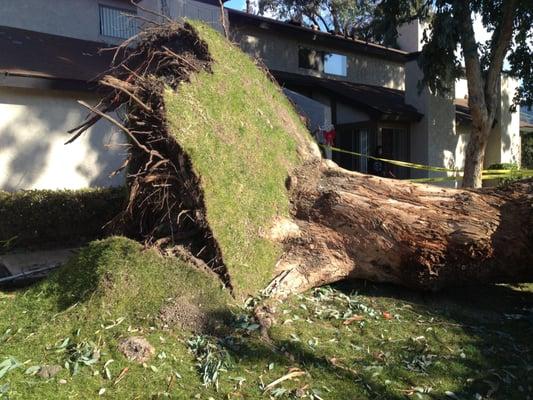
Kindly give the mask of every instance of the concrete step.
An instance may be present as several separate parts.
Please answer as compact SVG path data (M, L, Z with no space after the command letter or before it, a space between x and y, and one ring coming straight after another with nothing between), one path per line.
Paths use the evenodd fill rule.
M28 280L32 280L44 277L51 271L63 264L75 254L78 249L74 248L58 249L42 251L24 252L0 255L0 285L7 286L12 283L19 283Z

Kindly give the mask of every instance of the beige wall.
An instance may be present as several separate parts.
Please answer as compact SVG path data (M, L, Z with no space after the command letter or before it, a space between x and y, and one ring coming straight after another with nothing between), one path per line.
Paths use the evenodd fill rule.
M100 35L99 16L99 4L125 9L132 8L131 2L126 0L0 0L0 25L64 36L87 40L116 43L117 39ZM215 6L192 0L168 0L171 17L176 18L184 16L193 19L203 19L218 28L220 24L220 9ZM139 3L143 8L161 13L160 0L143 0ZM158 19L153 15L140 10L137 14L150 19Z
M118 145L125 140L108 122L104 121L98 123L76 141L68 145L63 144L69 137L66 131L83 121L87 111L76 103L76 99L83 99L88 102L95 103L95 97L82 93L70 93L24 89L0 88L0 189L11 191L23 189L75 189L89 187L115 186L123 184L124 180L123 174L110 179L107 177L120 166L125 158L126 147Z
M316 76L322 76L333 79L349 80L355 82L404 90L405 77L403 64L369 56L343 51L333 51L336 53L346 55L348 73L347 77L319 73L298 67L298 46L307 46L314 49L332 52L331 48L319 46L312 41L302 41L283 36L254 27L231 28L234 41L238 43L244 51L256 58L261 58L269 69Z
M511 112L510 109L518 84L516 80L505 75L502 75L501 84L501 103L498 109L496 119L496 124L490 135L485 154L485 168L496 163L512 163L520 165L521 143L521 138L519 133L520 127L520 111L518 106L515 112ZM455 85L455 98L459 98L463 99L468 97L468 91L466 79L459 79ZM471 127L468 125L461 128L463 132L469 135Z
M422 78L422 73L415 59L406 63L406 88L405 97L406 103L415 106L424 116L420 122L411 124L411 158L413 162L439 167L454 168L460 168L462 160L460 153L463 147L464 137L456 133L455 120L455 108L452 97L446 98L432 95L426 87L419 94L418 87L418 81ZM419 170L412 170L411 174L412 178L435 177L442 176L442 174Z
M405 51L410 52L414 52L421 51L424 44L423 41L423 34L427 24L423 23L418 20L417 20L401 25L398 29L398 36L397 41L399 48Z

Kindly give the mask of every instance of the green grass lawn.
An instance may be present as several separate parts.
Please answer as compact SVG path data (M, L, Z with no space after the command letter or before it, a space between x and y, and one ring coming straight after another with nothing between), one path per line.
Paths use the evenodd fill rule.
M191 82L183 82L175 93L168 89L165 94L165 102L170 131L191 159L193 168L201 180L200 184L204 194L208 222L219 245L236 294L242 299L266 286L273 273L273 268L281 253L280 246L266 239L264 235L273 225L275 218L289 215L289 202L285 181L291 170L299 164L296 148L296 137L310 138L309 134L292 106L282 92L246 54L222 37L220 33L196 21L191 21L202 39L206 41L214 61L211 73L203 71L191 77Z
M421 294L389 286L364 283L348 286L322 288L274 305L276 322L269 332L271 342L262 338L248 307L234 303L216 282L177 260L169 260L126 239L112 238L92 244L60 271L47 280L26 289L0 293L0 398L19 399L164 398L183 399L266 399L270 398L347 399L533 399L533 285L514 287L501 285L452 290L435 294ZM186 317L181 325L164 326L159 319L161 309L175 300L197 307L212 323L211 334L190 329ZM144 336L155 348L155 356L143 365L128 361L116 348L120 340L130 336ZM43 365L59 365L63 369L55 376L46 380L35 373ZM295 376L265 390L268 385L290 372Z

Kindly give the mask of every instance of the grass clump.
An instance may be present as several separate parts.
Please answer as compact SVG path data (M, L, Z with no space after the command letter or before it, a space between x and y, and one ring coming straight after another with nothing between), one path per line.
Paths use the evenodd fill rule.
M289 215L289 201L284 182L290 172L298 163L295 136L306 137L308 133L291 105L279 89L255 64L250 58L215 31L200 23L192 22L202 39L208 43L210 53L214 60L212 68L214 73L202 72L191 77L191 82L181 84L176 93L169 90L164 94L171 132L191 159L194 171L201 179L208 221L220 248L237 295L254 294L265 286L272 277L274 266L281 252L280 248L263 237L263 233L268 231L275 217Z
M144 251L138 243L122 237L114 237L101 241L93 242L68 263L49 278L32 287L12 292L0 292L0 365L10 365L0 382L9 399L65 399L74 397L95 398L102 389L113 398L129 398L135 394L144 398L165 391L167 378L178 375L201 387L201 382L193 368L193 361L188 353L185 340L191 333L179 325L167 326L160 322L160 312L166 305L175 301L201 311L202 315L214 320L228 312L228 295L218 281L176 259L165 258L151 250ZM156 356L145 366L128 361L117 349L121 340L132 336L143 336L156 348ZM60 368L55 377L40 377L39 372L51 366ZM198 314L183 314L181 319L198 318ZM178 388L173 391L185 397L189 392ZM123 377L116 383L121 373Z

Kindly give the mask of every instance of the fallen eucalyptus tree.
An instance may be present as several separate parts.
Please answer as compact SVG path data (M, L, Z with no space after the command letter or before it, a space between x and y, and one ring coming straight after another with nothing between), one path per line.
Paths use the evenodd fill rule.
M215 274L238 296L256 293L262 286L270 294L282 296L345 279L366 279L378 282L389 282L418 289L433 290L447 286L466 285L494 282L525 282L533 279L533 181L515 182L505 187L477 190L458 190L381 178L347 171L322 158L318 149L279 90L250 59L219 35L202 26L169 24L150 28L117 49L112 65L100 81L109 91L96 107L83 103L92 112L87 120L73 131L73 140L102 118L107 119L128 136L131 146L126 164L129 204L115 222L126 235L163 249L170 254L187 255L198 266ZM218 75L217 86L210 82L207 90L208 103L198 100L188 85L195 85L197 76ZM265 217L253 227L253 213L269 207L280 212L265 222ZM116 121L108 114L124 106L128 111L124 121ZM272 173L282 172L279 179L270 179L261 168L272 162ZM198 141L209 144L201 158L194 147L195 134ZM220 187L212 168L231 171L222 177L226 182ZM280 189L284 192L269 204L268 190ZM252 202L254 191L264 190L264 200ZM259 97L271 90L276 92L261 103ZM184 114L175 104L192 104ZM275 134L286 135L287 143L270 137ZM242 75L243 70L260 76L253 79ZM248 128L252 120L265 131ZM210 37L210 44L199 34L198 29ZM261 161L262 152L270 152L270 158ZM216 43L216 57L211 53L211 43ZM276 251L264 250L264 240ZM205 158L213 167L200 165ZM279 204L286 202L286 213ZM278 144L282 150L271 152ZM226 107L219 113L215 106ZM248 101L239 103L240 96Z

